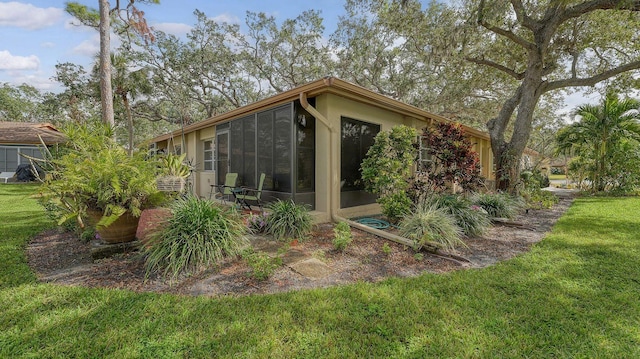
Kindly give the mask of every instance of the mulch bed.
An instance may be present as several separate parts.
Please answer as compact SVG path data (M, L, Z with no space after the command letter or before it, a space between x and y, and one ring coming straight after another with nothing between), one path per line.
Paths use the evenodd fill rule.
M496 225L481 237L465 239L466 248L461 248L452 253L457 260L443 256L437 256L424 252L419 255L405 246L385 240L362 231L353 229L354 242L343 252L336 251L332 246L333 226L327 223L317 226L309 240L289 246L286 257L314 257L325 263L331 270L322 278L309 278L297 273L287 264L276 270L268 280L260 281L252 278L250 269L241 258L232 258L192 276L185 276L171 283L154 274L145 279L144 260L137 250L94 261L90 254L92 243L84 243L74 234L53 229L36 236L29 244L27 250L28 263L41 281L64 285L125 289L140 292L159 292L186 295L204 295L211 296L261 294L348 284L360 281L376 282L390 277L408 277L428 273L442 273L457 270L485 267L510 258L529 250L532 245L541 240L572 202L571 198L566 197L550 210L531 210L513 220L524 225L520 227ZM265 238L256 238L253 243L269 244Z

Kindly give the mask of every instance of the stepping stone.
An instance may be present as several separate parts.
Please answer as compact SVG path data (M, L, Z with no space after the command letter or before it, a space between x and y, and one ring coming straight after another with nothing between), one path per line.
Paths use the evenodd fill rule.
M296 249L289 249L282 257L283 264L287 265L291 265L292 264L303 260L309 258L309 254L300 250Z
M303 260L290 265L290 268L296 272L308 278L315 279L322 278L332 273L331 268L321 261L316 258L308 258L310 259Z

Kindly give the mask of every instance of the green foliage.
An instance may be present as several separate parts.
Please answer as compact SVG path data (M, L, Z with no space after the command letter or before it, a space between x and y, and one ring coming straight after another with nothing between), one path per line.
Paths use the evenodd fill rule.
M162 175L173 176L182 178L186 178L190 175L191 171L189 165L185 163L186 153L178 155L170 153L161 156L161 169L160 171Z
M41 187L42 201L46 207L56 206L60 224L73 218L77 220L81 228L85 227L84 220L89 209L100 212L103 216L95 226L108 226L124 213L129 212L135 216L139 216L142 209L163 199L156 186L156 180L158 165L153 159L147 159L145 153L139 152L130 157L125 150L114 143L110 136L110 129L102 124L93 124L88 126L74 125L67 126L64 131L70 140L59 158L48 157L49 172Z
M415 156L414 142L418 132L413 128L402 125L395 126L389 131L378 132L374 143L369 149L366 156L361 165L362 177L366 190L379 195L377 202L381 205L383 214L392 222L396 222L411 210L411 201L407 196L405 192L409 185L407 179L411 176L412 166Z
M340 251L344 251L348 245L352 242L352 234L350 226L345 222L339 222L334 228L334 234L333 245L336 250Z
M551 192L543 190L538 188L536 189L523 190L521 194L524 199L526 203L527 208L536 209L548 209L552 207L559 202L559 198Z
M270 212L266 220L266 233L272 235L279 240L283 240L291 238L302 240L310 233L313 226L312 219L307 207L301 204L297 204L291 200L284 201L279 200L271 203L267 206Z
M481 207L486 211L490 218L512 218L516 216L523 206L522 200L505 193L476 193L471 198L472 203Z
M405 192L396 192L381 197L377 200L379 204L380 202L382 212L387 218L391 223L396 223L405 216L410 213L413 204L411 200Z
M272 275L275 270L282 266L282 258L278 256L272 257L268 254L264 252L256 252L250 248L242 252L242 257L252 269L251 274L252 277L258 280L266 280Z
M415 212L405 217L400 223L400 231L403 236L414 241L416 248L422 248L428 242L434 242L439 244L445 249L453 249L459 245L464 245L464 243L460 238L463 232L456 224L456 219L445 210L436 206L426 203L417 206Z
M549 187L550 183L549 177L545 174L543 174L540 170L536 169L522 171L520 175L522 184L525 190L530 190L544 188Z
M425 197L424 203L432 205L443 210L448 213L454 218L457 225L462 231L465 236L478 236L483 234L490 226L491 222L487 213L482 207L472 204L470 200L465 197L458 195L442 195L435 194Z
M382 252L386 255L387 255L391 254L392 250L389 244L388 243L384 243L382 246Z
M374 143L369 149L366 156L361 165L362 178L366 190L372 193L378 194L383 196L405 190L408 186L407 179L411 174L412 166L414 159L414 143L417 133L415 129L407 126L402 125L395 126L389 131L381 131L375 138Z
M152 272L158 271L165 276L175 278L182 273L187 272L192 273L215 264L224 257L237 255L247 243L245 236L246 228L239 213L234 208L226 208L209 201L190 196L184 199L179 199L171 206L172 215L159 231L152 233L148 245L141 248L146 257L146 266L147 276Z
M640 120L640 116L637 110L640 106L640 101L632 99L620 99L616 93L609 92L603 100L601 105L584 105L576 108L575 115L580 116L580 120L562 129L557 135L556 139L559 153L574 156L568 168L572 177L579 177L578 181L581 185L586 176L592 192L612 191L621 192L633 192L635 188L640 187Z

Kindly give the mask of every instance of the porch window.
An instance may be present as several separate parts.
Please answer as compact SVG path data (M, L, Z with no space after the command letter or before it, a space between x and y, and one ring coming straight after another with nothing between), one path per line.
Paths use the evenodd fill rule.
M229 171L239 173L238 186L256 187L260 174L265 173L262 198L266 201L292 198L298 203L305 203L315 209L315 119L301 107L298 100L290 103L227 122L216 127L216 133L229 129Z
M207 140L203 141L203 161L204 171L213 171L214 169L214 147L213 140Z
M419 151L418 154L418 161L417 172L428 172L432 170L433 162L433 155L429 153L430 144L428 143L426 138L422 136L418 136Z

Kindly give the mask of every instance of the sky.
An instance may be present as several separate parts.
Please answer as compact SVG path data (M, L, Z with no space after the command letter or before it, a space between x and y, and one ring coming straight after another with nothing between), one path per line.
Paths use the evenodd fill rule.
M99 50L99 35L95 29L82 26L64 11L65 1L59 0L31 0L29 1L0 1L0 83L8 83L15 85L26 83L44 91L60 91L62 87L51 78L55 75L55 64L69 62L90 68ZM340 16L344 14L344 0L324 0L312 1L286 0L161 0L159 5L138 4L139 9L145 12L145 17L149 25L159 30L179 36L184 36L196 22L193 12L196 8L215 20L244 25L247 11L264 12L275 17L279 21L297 16L306 10L315 9L321 10L321 15L324 19L325 37L334 32ZM575 93L566 98L566 107L562 110L565 114L578 105L597 102L597 95L587 96L581 93ZM92 8L98 8L98 0L76 0ZM116 46L112 35L112 49Z
M55 74L55 64L69 62L89 68L99 50L99 35L95 29L82 26L64 11L65 1L51 0L22 1L0 2L0 83L8 83L15 85L26 83L44 91L59 91L61 86L51 79ZM320 0L315 2L287 0L162 0L159 5L138 4L138 8L144 12L148 24L156 29L179 36L186 34L197 21L193 13L196 8L214 19L244 25L247 11L262 12L272 15L278 20L294 18L306 10L319 9L323 18L327 36L334 31L339 17L344 11L344 0ZM79 0L78 2L97 9L98 1ZM112 49L114 44L112 35Z

